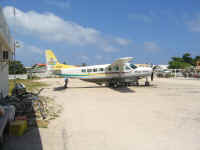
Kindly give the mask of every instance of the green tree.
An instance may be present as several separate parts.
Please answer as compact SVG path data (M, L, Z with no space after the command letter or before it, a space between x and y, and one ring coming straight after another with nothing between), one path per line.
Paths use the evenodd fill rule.
M169 67L167 68L172 69L184 69L190 67L191 65L185 62L175 61L170 61L169 63Z
M9 65L9 74L22 74L26 73L26 69L23 64L19 61L12 61Z
M200 56L196 56L195 58L192 58L190 53L184 53L182 57L183 58L178 57L174 57L170 58L173 60L169 61L169 67L167 68L172 69L185 69L191 66L196 66L197 59L198 60L200 60Z
M194 63L193 58L192 58L190 53L186 53L182 55L184 56L182 58L184 62L189 64L194 65Z
M172 57L172 61L180 62L184 62L183 58L177 57Z
M82 63L82 66L87 66L87 64L86 63Z

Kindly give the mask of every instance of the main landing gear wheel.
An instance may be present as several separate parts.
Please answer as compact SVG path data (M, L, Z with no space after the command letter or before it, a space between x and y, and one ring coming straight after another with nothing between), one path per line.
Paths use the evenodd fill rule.
M130 84L125 82L123 85L123 87L128 87L129 85Z
M118 88L118 84L116 83L114 83L113 88Z
M150 86L150 84L148 80L148 77L146 77L145 87L146 86Z
M112 88L118 88L119 87L119 83L117 82L112 82L108 83L108 86Z
M69 87L68 86L68 79L66 77L64 87L65 88Z
M113 83L108 83L107 86L109 87L113 87Z
M150 84L147 80L145 83L145 86L150 86Z

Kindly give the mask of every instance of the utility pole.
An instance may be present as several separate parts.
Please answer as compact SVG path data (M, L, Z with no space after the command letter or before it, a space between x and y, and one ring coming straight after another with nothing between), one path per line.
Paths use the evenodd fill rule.
M14 46L13 44L14 48L14 82L16 85L16 67L15 63L16 59L16 42L14 38L13 37L14 44L13 42ZM13 7L13 11L14 21L15 22L14 25L13 30L13 34L15 34L15 29L16 25L15 27L16 23L16 12L15 7Z

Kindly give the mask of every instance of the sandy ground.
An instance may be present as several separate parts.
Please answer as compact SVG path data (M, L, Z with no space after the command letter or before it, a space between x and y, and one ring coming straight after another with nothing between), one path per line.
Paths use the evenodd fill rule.
M143 86L118 89L116 90L77 80L70 80L68 89L62 89L64 79L44 79L43 81L48 82L51 86L41 94L54 98L58 104L63 105L63 111L59 118L52 121L47 129L40 129L39 135L35 137L41 141L35 141L34 137L30 146L26 148L30 149L36 145L38 145L31 149L54 150L200 150L200 144L199 140L200 136L200 81L192 80L158 79L153 82L154 86L148 87Z

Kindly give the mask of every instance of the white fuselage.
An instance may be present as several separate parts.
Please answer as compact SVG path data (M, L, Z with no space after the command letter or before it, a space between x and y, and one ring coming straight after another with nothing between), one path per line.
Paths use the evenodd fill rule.
M101 82L102 82L115 79L120 80L126 81L127 80L134 81L144 77L149 76L152 74L152 68L144 67L136 67L135 65L128 63L127 63L123 65L115 65L113 66L109 64L101 65L90 66L73 68L65 69L61 69L58 73L57 71L57 75L68 78L77 78L88 81Z

